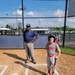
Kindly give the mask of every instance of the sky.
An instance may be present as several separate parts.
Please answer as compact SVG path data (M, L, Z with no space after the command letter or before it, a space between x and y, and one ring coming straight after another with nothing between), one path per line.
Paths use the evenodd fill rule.
M24 1L23 5L24 3L24 17L64 17L65 9L65 0L57 0L59 1L55 0L54 1L50 0L52 1L48 0L43 1L41 0L23 0ZM16 17L20 17L22 16L21 3L22 0L4 0L0 0L0 17L11 17L11 16ZM29 23L30 23L32 27L37 27L35 26L42 27L59 27L64 26L64 18L40 18L34 19L35 18L31 19L24 19L24 28L26 24ZM8 24L12 25L15 29L15 27L18 27L18 23L23 21L22 20L22 19L17 18L19 19L14 18L16 19L2 19L0 18L0 27L5 27L7 23ZM75 19L74 17L72 18L67 19L67 21L66 25L70 27L75 27Z

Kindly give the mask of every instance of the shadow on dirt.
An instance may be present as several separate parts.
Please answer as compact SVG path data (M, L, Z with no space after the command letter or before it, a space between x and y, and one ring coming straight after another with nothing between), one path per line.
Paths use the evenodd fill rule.
M8 53L4 52L3 54L5 54L10 57L12 57L16 59L18 59L24 61L26 60L20 57L15 54Z
M46 75L46 73L34 68L33 67L23 63L18 61L14 62L18 64L19 64L26 68L39 73L42 75Z

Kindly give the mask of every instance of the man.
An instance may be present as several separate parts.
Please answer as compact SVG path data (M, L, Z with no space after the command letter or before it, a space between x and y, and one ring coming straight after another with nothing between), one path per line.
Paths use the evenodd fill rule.
M34 55L34 43L38 38L39 37L38 33L31 30L31 25L30 24L26 24L26 30L24 32L24 39L26 51L26 61L24 62L28 63L31 56L31 58L33 63L36 64L36 61Z

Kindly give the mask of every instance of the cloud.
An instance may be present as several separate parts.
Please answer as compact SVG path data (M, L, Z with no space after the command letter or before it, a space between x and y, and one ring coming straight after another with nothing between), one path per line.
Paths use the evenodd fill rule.
M17 14L20 15L22 15L22 11L21 10L17 10Z
M15 15L20 15L21 17L22 13L22 10L18 10L20 9L16 10L16 11L12 13Z
M0 21L0 24L4 23L4 21Z
M26 23L30 23L32 26L33 27L39 26L40 27L55 27L59 26L61 26L59 27L64 26L64 18L49 18L51 19L47 18L49 19L45 18L47 19L43 18L38 18L40 19L25 19L25 23L24 23L26 26ZM47 11L37 11L39 12L35 11L31 11L27 12L27 11L23 14L25 14L25 17L30 17L28 16L33 17L38 17L36 16L41 17L63 17L64 15L64 11L59 9L58 9L54 11L49 10ZM3 25L5 26L7 24L7 20L10 25L11 25L11 24L15 26L16 28L16 19L8 21L8 19L7 19L6 23L3 19L1 23L0 21L0 26L4 26ZM75 27L74 22L75 24L75 18L68 18L67 21L67 25L74 27ZM15 15L16 15L16 14L20 16L22 15L22 11L20 10L18 10L12 13ZM17 19L17 22L22 22L22 19Z
M54 16L59 17L64 17L64 11L63 11L59 9L55 11L54 12ZM59 21L57 22L63 22L63 20L65 19L61 18L56 19Z
M64 26L64 18L57 18L56 20L54 17L53 19L45 19L45 18L36 19L36 20L35 19L32 19L32 20L29 19L29 20L26 21L31 24L33 27L39 26L39 27L59 27L59 26L61 27L61 26ZM45 12L34 12L35 11L25 12L25 14L26 16L32 16L35 17L36 16L40 17L40 16L44 17L44 16L46 17L47 16L49 17L49 16L64 17L64 11L60 10L59 8L58 10L55 11L51 11L49 12L49 11L45 11ZM75 23L75 18L69 18L69 19L67 19L67 25L69 25L70 26L71 25L73 27L74 24L73 23ZM19 21L21 22L20 20ZM71 25L72 24L72 25ZM74 27L75 27L75 26Z
M64 11L63 11L59 9L54 12L54 16L60 17L64 16Z
M71 22L75 22L75 17L74 18L70 18L66 21Z
M44 12L40 11L36 12L36 11L25 12L25 16L27 17L27 16L40 17L47 17L52 16L53 12L52 13L49 9L48 11L42 11Z
M29 16L34 16L34 13L30 11L31 12L25 13Z
M63 11L59 9L54 12L54 16L60 17L64 17L64 11ZM69 18L68 17L67 22L75 22L75 17L73 18ZM63 22L64 20L64 18L58 18L58 22Z
M5 27L7 23L7 20L1 20L0 23L0 27Z

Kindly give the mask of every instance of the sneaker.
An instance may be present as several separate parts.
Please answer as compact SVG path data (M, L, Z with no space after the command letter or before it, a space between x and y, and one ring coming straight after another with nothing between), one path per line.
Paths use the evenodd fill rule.
M52 75L58 75L57 70L56 72L56 68L52 73Z
M52 75L56 75L53 71L52 74Z
M36 61L33 61L34 64L36 64Z
M51 74L47 74L45 75L49 75Z
M25 63L28 63L30 61L26 60Z

